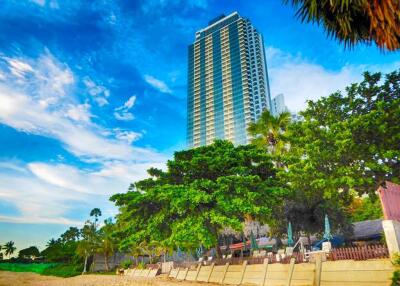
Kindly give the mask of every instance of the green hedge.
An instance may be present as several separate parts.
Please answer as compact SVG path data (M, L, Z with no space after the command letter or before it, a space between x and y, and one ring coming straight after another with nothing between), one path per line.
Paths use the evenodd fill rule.
M17 272L32 272L40 274L42 274L44 270L48 269L48 268L56 266L56 264L52 263L0 263L0 270L6 271Z
M69 265L61 264L51 267L47 268L40 274L45 275L51 276L66 277L71 277L76 276L81 274L82 272L83 267L80 265Z
M82 270L82 266L78 265L71 265L51 263L0 263L0 270L6 271L17 272L32 272L37 273L43 275L63 277L70 277L80 275Z

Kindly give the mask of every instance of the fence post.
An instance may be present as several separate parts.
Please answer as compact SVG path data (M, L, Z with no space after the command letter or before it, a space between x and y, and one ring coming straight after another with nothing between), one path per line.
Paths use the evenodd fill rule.
M315 271L314 282L314 286L320 286L321 281L322 263L322 256L323 255L319 254L314 258L316 259L315 264Z
M215 263L212 263L211 266L211 268L208 276L206 282L208 283L212 274L212 273L214 269Z
M229 263L228 261L225 265L224 271L222 277L221 283L223 286L225 278L227 271L229 267Z
M180 271L180 267L178 267L178 270L174 278L177 279L178 276Z
M187 275L189 270L189 268L186 268L185 274L183 280L186 280Z
M201 269L202 265L200 262L197 268L196 274L194 280L195 281L197 281L198 275Z
M269 259L267 258L265 258L264 261L264 269L262 286L264 286L266 281L268 268Z
M288 273L288 277L286 282L286 286L290 286L291 284L293 273L295 265L296 258L292 258L291 257L290 262Z
M248 261L246 259L243 263L243 267L241 275L241 279L240 280L239 285L241 285L243 281L246 269Z

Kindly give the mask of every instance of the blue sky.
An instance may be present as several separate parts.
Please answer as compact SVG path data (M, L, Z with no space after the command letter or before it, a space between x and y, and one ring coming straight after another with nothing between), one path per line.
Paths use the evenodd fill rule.
M105 218L114 215L116 211L107 198L112 194L126 191L130 182L146 177L146 168L152 166L161 167L174 151L185 148L187 45L193 41L195 31L205 26L209 20L221 14L236 11L249 18L264 36L271 84L272 96L283 92L290 111L298 111L305 107L305 99L315 99L340 89L360 79L364 70L387 72L400 67L400 53L383 53L373 46L360 45L348 51L335 41L327 38L322 28L311 24L301 24L294 17L294 10L278 1L196 0L181 1L177 0L117 1L5 0L0 3L0 244L13 239L18 248L36 245L42 248L48 239L59 236L69 225L78 225L84 221L93 207L101 207Z

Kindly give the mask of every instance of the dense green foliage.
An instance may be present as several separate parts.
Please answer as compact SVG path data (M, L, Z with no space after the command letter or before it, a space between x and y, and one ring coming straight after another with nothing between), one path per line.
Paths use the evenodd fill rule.
M4 271L21 272L32 272L40 274L42 274L44 270L48 269L47 268L53 267L57 264L51 263L14 263L2 262L4 263L0 263L0 270Z
M357 222L361 221L374 219L378 219L383 217L383 214L380 200L378 198L372 197L368 197L364 198L355 198L352 203L350 207L350 211L351 219L352 222Z
M82 267L79 263L79 265L69 264L58 264L44 269L41 274L44 275L62 277L66 278L67 277L71 277L79 275L82 273Z
M19 251L18 256L18 257L23 259L24 258L39 257L40 255L40 253L37 247L33 246L26 248Z
M328 214L335 229L340 229L345 233L351 231L350 226L351 215L348 208L357 195L369 194L373 197L377 188L388 180L398 182L400 175L399 149L400 135L400 72L396 71L383 78L380 73L373 74L365 73L363 82L346 87L346 94L338 92L314 102L310 100L306 109L301 113L303 120L279 127L280 137L284 139L287 147L284 152L273 154L273 160L277 163L279 180L284 183L290 192L281 211L277 213L275 223L271 225L277 234L283 233L288 221L291 221L295 232L300 230L310 233L320 232L323 224L324 214ZM375 218L377 214L360 211L365 219ZM257 138L266 137L260 133ZM264 121L263 126L269 126Z
M120 230L123 248L128 249L143 242L149 243L156 241L184 249L194 249L202 245L208 248L215 246L219 249L217 244L218 236L225 227L230 227L236 230L240 231L246 218L258 219L263 222L267 222L272 218L274 208L279 207L283 193L281 189L277 187L274 168L269 155L264 150L251 145L234 147L232 143L225 141L216 141L213 145L175 153L174 159L168 162L168 170L149 169L151 178L137 182L131 185L129 192L115 195L110 199L119 207L120 212L117 216L117 224Z
M323 25L329 35L343 42L347 45L352 46L360 42L367 43L374 41L380 48L390 50L396 50L400 48L400 8L398 0L374 1L376 0L334 0L326 1L304 0L284 0L285 3L291 2L297 9L297 16L304 22L316 22Z

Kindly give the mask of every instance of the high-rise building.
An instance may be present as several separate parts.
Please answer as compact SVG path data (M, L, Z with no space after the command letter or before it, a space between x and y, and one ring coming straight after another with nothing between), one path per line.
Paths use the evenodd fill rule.
M207 27L196 32L195 42L188 47L188 114L187 139L189 148L211 144L216 139L226 139L231 141L236 145L247 144L250 138L247 133L248 124L257 120L264 109L271 109L271 100L263 40L262 36L254 27L248 19L242 17L235 12L227 16L222 15L211 21Z
M272 99L272 101L271 112L273 116L278 116L282 113L286 112L290 112L285 104L284 95L282 94L278 94L277 96Z

